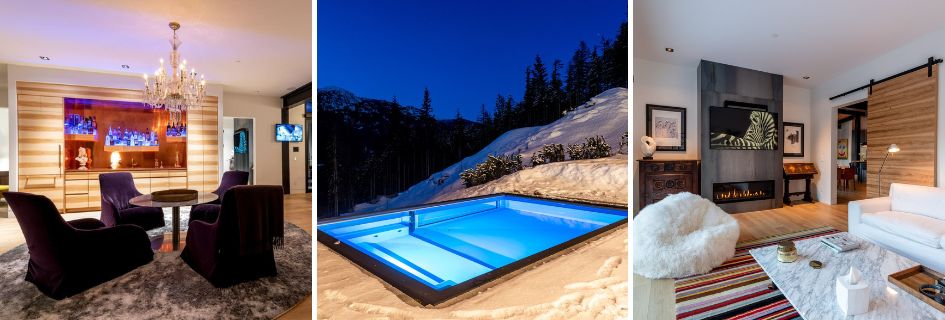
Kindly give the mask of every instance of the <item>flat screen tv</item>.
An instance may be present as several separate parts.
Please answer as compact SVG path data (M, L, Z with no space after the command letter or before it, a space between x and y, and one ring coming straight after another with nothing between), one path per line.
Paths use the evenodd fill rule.
M729 150L778 150L778 123L777 114L765 111L738 108L718 107L712 107L709 112L710 132L710 149Z
M302 126L297 124L276 124L275 128L276 140L278 142L299 142L303 141L304 130Z

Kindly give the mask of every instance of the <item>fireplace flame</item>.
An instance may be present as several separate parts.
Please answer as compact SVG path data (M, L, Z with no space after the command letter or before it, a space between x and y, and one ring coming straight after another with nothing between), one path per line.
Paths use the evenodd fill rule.
M766 196L765 192L761 190L756 191L746 190L732 190L728 191L719 192L715 193L715 199L720 200L741 199L746 198L761 197Z

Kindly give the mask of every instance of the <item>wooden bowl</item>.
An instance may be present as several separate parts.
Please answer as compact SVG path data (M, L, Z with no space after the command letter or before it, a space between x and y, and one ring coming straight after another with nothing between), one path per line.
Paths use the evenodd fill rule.
M197 199L198 195L198 191L194 190L182 189L173 189L169 190L157 191L151 193L152 201L165 202L182 202L189 201Z

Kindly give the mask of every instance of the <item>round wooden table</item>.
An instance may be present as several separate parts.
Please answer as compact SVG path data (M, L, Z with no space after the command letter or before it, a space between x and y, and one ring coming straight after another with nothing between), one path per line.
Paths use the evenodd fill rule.
M150 193L135 197L129 200L130 204L141 207L148 207L161 208L172 207L172 232L173 250L178 250L180 237L180 207L185 206L192 206L206 203L214 201L218 199L217 194L206 192L199 192L197 198L193 200L178 202L169 202L153 201Z

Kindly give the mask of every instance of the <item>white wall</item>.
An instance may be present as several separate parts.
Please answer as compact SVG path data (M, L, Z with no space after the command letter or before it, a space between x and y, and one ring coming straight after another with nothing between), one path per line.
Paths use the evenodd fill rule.
M282 144L274 140L274 125L281 122L281 116L282 100L278 97L270 97L226 92L227 103L223 111L223 116L238 118L254 118L255 135L254 148L256 155L254 163L255 169L256 185L282 185Z
M7 68L7 102L10 110L8 122L10 130L7 142L10 146L10 186L13 191L18 184L16 163L17 159L17 139L16 124L17 120L16 87L16 82L20 81L63 84L136 90L142 90L143 80L137 75L114 74L65 69L61 69L9 64ZM207 95L219 97L220 108L224 108L226 103L221 86L210 84L207 88ZM222 154L220 154L221 172L223 172ZM222 113L217 123L222 123Z
M630 137L633 160L642 159L642 155L640 138L646 134L646 104L652 104L686 108L686 151L658 151L653 155L654 159L665 159L674 160L687 159L691 160L699 159L699 149L698 122L697 83L697 68L673 65L640 59L633 59L633 79L632 124L633 132ZM634 213L639 210L638 188L631 188L636 193L632 194ZM637 176L638 164L634 161L631 165L633 172L633 178ZM632 179L634 184L638 184L638 179Z
M830 102L829 97L865 84L871 79L880 79L925 63L928 57L941 58L945 56L945 29L940 29L929 33L858 66L814 88L812 103L812 117L815 121L813 130L815 160L821 172L818 182L818 196L825 202L832 204L836 202L834 171L822 169L836 167L834 152L836 142L836 118L836 114L833 109L865 99L867 95L866 89ZM938 98L938 116L937 133L936 186L945 186L945 176L941 171L945 162L945 100ZM942 74L943 69L939 69L939 93L945 86L945 79Z
M7 68L5 64L0 64L0 171L9 171L10 155L10 150L11 148L7 142L9 141L9 130L10 126L9 117L7 84Z
M687 108L686 131L686 152L657 151L654 155L654 159L670 160L687 159L700 159L699 126L697 67L680 66L639 59L634 59L633 90L633 133L631 137L634 161L642 158L640 137L646 133L646 104L653 104ZM784 163L799 162L811 162L811 94L809 89L784 85L783 91L783 121L801 123L805 124L805 156L801 158L784 158ZM632 192L634 212L639 210L638 190ZM803 181L794 181L792 185L792 191L803 188ZM636 163L631 163L635 178L638 167ZM634 184L638 184L638 179L633 179Z
M222 138L223 152L224 166L228 172L230 169L230 162L234 154L234 140L233 136L235 132L234 123L234 118L230 117L224 117L222 125Z
M301 143L289 143L290 192L291 193L306 193L306 172L305 143L309 143L308 139ZM291 108L289 111L289 123L296 124L305 125L305 103ZM298 152L293 151L296 146L298 148Z

